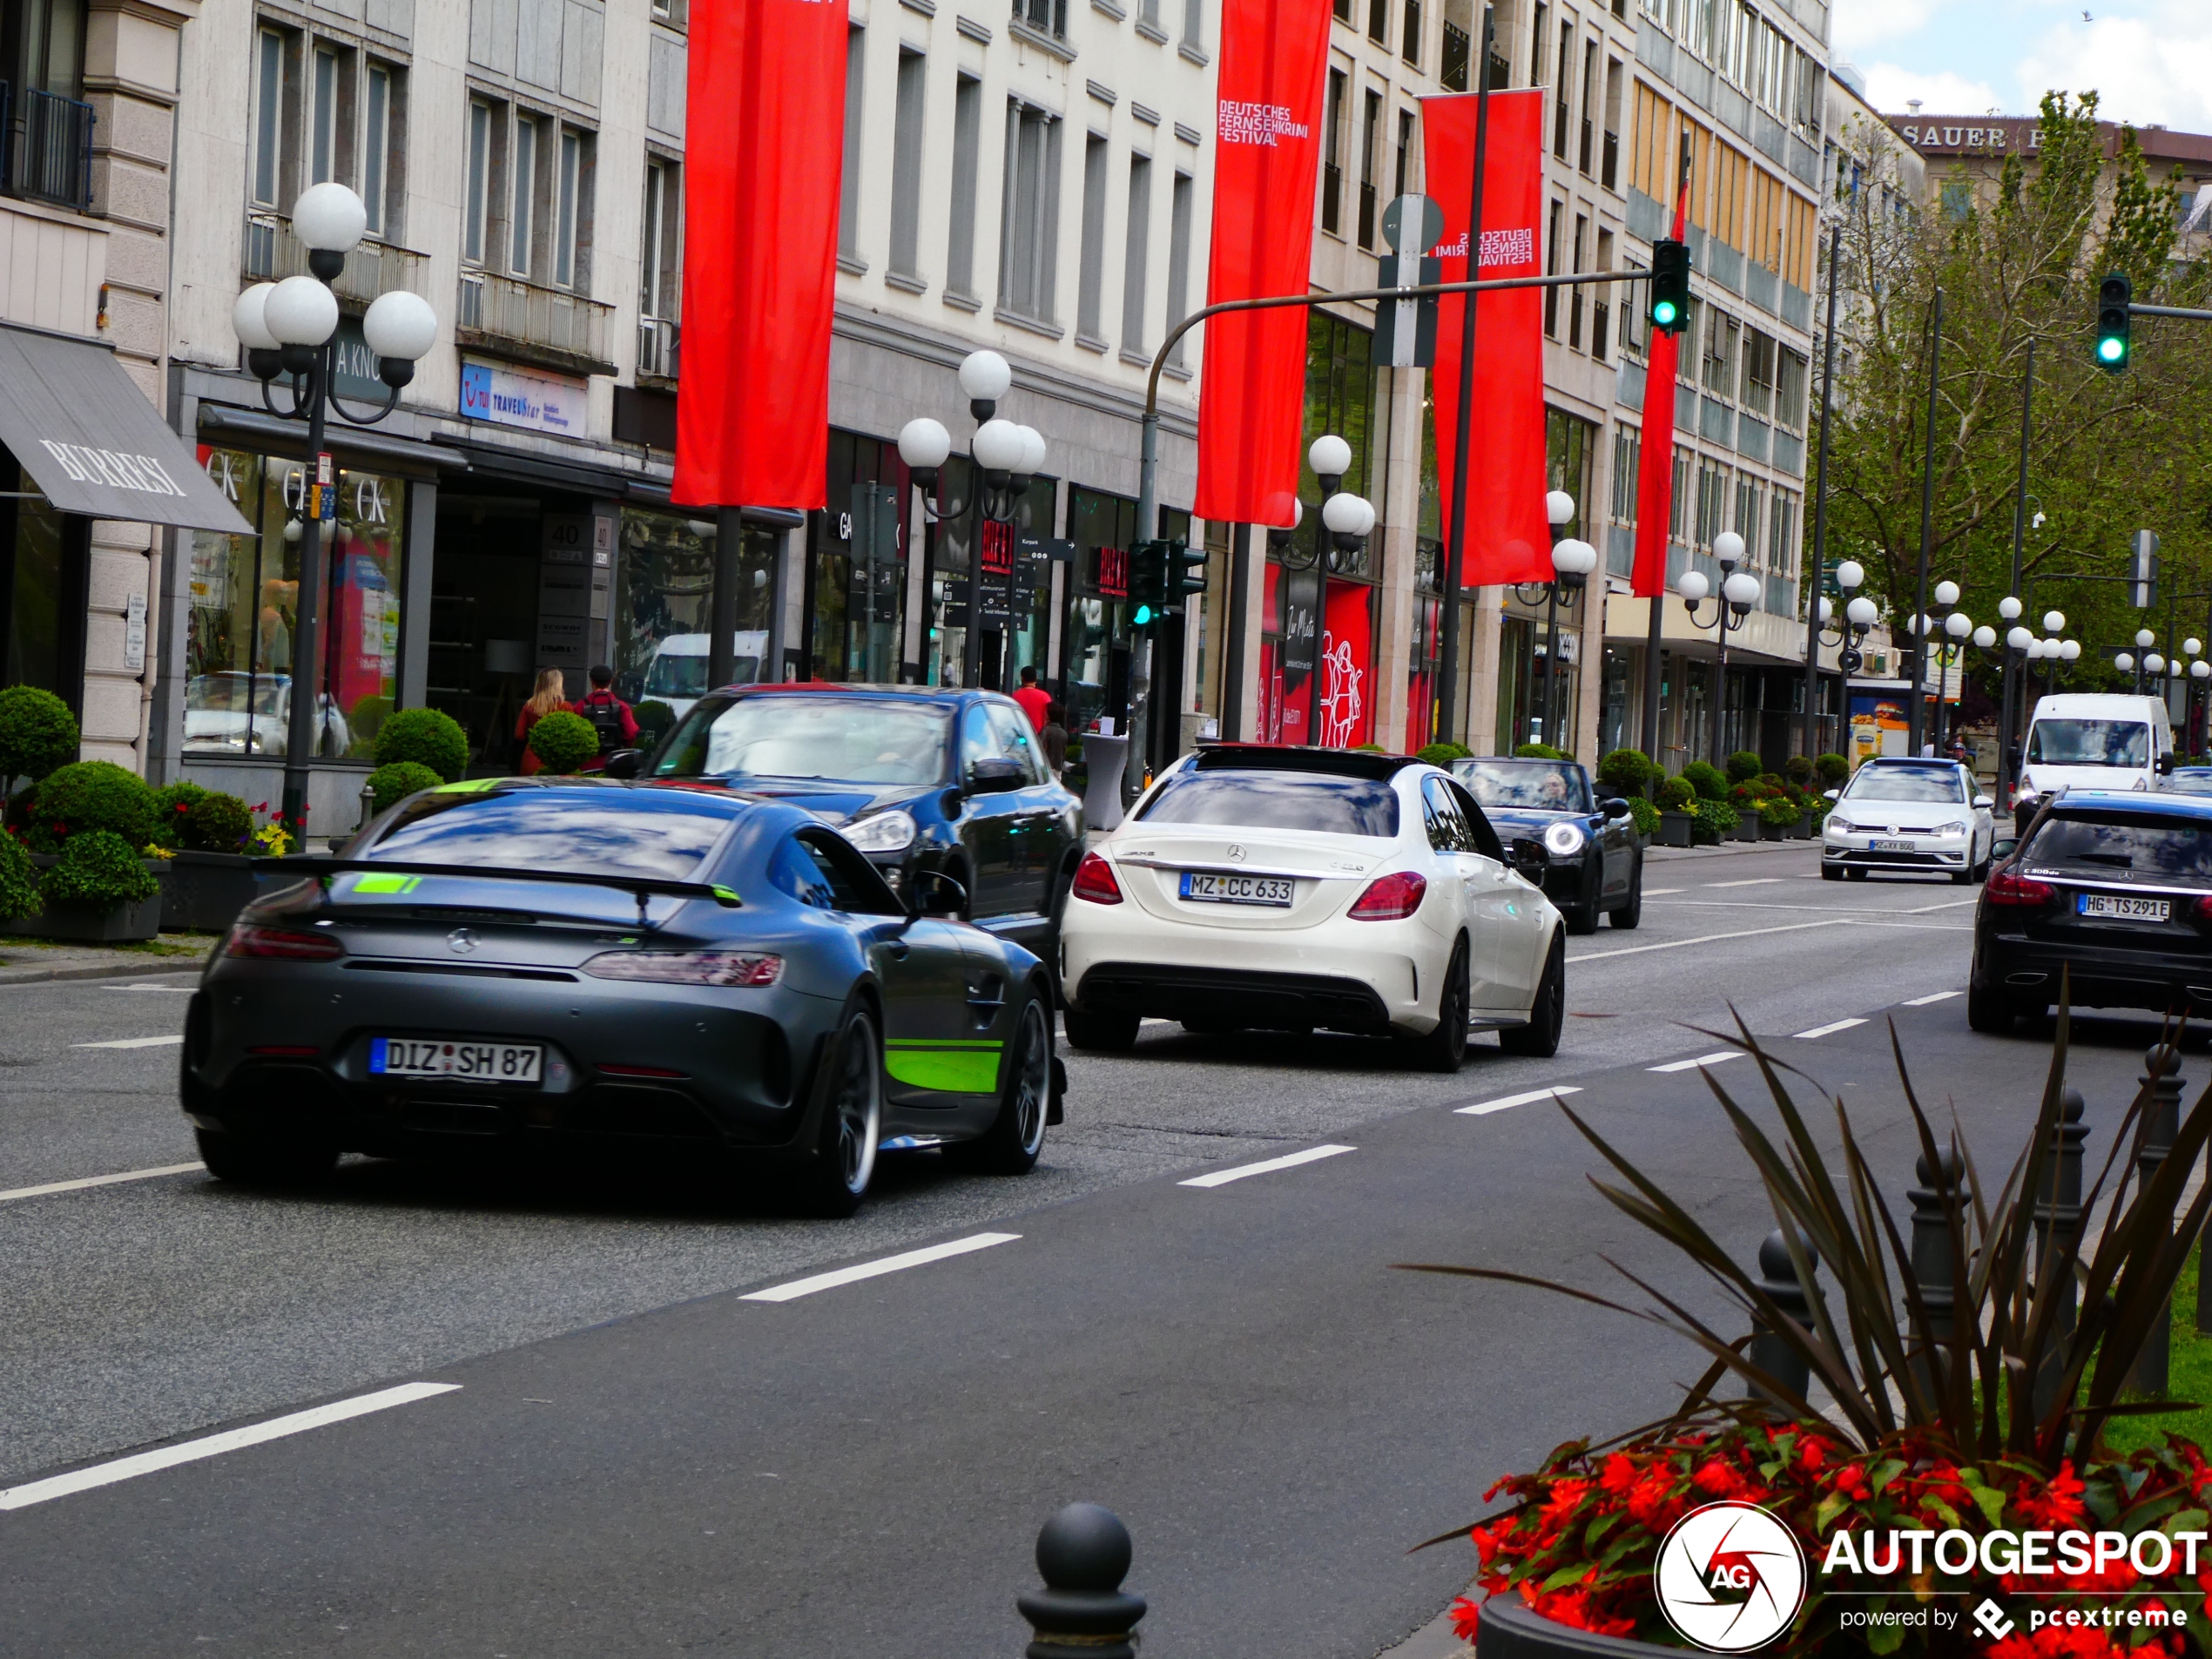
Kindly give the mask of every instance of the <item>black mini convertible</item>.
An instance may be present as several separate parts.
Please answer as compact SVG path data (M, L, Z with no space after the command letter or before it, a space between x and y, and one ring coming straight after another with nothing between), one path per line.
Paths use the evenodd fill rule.
M800 808L708 785L508 779L456 784L418 793L374 819L334 859L287 860L300 877L248 907L211 961L187 1012L180 1095L206 1165L219 1178L247 1184L301 1182L328 1172L342 1151L428 1159L558 1147L598 1160L627 1150L697 1161L705 1154L773 1165L813 1211L848 1215L866 1197L881 1150L938 1146L963 1166L1010 1175L1031 1169L1060 1105L1051 981L1044 964L1018 944L957 919L966 894L941 873L915 883L903 901L837 831Z

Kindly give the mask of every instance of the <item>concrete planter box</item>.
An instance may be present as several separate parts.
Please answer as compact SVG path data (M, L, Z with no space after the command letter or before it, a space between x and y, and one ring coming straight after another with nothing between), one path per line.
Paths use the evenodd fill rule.
M225 932L256 894L255 866L265 861L244 855L181 851L170 861L161 918L164 931Z
M169 882L168 860L145 860L143 866L155 876L159 887L153 896L132 904L100 910L77 906L50 904L36 915L0 925L0 931L19 936L97 943L125 943L151 940L159 932ZM33 867L43 871L57 863L56 854L32 854Z
M1762 840L1762 822L1756 813L1739 808L1739 821L1730 839L1738 842L1757 842Z
M1760 840L1764 840L1777 841L1795 838L1797 827L1792 825L1770 823L1762 818L1758 820L1760 826Z
M1687 847L1692 845L1692 833L1697 819L1693 813L1662 811L1660 815L1660 825L1655 838L1658 845L1673 847Z

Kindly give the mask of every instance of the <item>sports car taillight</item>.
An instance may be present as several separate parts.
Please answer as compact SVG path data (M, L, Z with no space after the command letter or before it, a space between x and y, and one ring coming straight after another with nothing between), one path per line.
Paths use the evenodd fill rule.
M756 988L773 986L779 981L785 964L782 956L761 953L718 951L617 951L595 955L583 964L583 970L593 976L615 980Z
M241 921L233 927L222 948L226 956L308 961L324 961L338 959L347 954L341 941L327 933L276 928Z
M2017 907L2040 907L2056 902L2058 890L2051 884L2021 876L2007 868L2000 867L1992 872L1986 883L1984 892L1992 904Z
M1359 920L1389 920L1408 918L1418 910L1425 895L1426 878L1416 873L1403 872L1382 876L1371 883L1350 908L1349 917Z
M1078 866L1070 890L1074 897L1101 905L1117 905L1124 900L1111 866L1096 852L1087 853Z

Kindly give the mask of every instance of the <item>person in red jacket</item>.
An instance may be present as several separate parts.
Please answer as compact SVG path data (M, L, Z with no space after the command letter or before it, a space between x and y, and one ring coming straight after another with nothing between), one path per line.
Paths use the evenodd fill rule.
M1034 666L1023 666L1020 671L1020 685L1012 694L1014 700L1022 707L1035 732L1041 735L1049 718L1052 699L1039 685L1037 671Z
M620 699L612 690L613 671L610 665L599 664L589 671L592 690L573 706L573 711L591 722L599 737L597 755L584 763L583 770L590 772L603 770L608 757L619 750L636 747L639 729L631 705Z

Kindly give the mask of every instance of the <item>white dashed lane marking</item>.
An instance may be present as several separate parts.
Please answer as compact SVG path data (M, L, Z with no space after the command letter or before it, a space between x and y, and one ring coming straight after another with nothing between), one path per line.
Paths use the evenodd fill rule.
M1860 1017L1851 1017L1795 1034L1796 1038L1801 1040L1813 1040L1831 1035L1867 1023L1866 1019Z
M1785 878L1775 877L1747 879L1703 884L1707 888L1722 888L1743 887L1751 886L1780 884Z
M8 1202L199 1171L204 1166L198 1162L101 1176L77 1178L17 1189L0 1190L0 1202Z
M1652 1072L1672 1073L1710 1066L1741 1056L1744 1051L1737 1049L1720 1052L1655 1066L1646 1069Z
M1017 1240L1022 1236L1008 1233L987 1232L816 1275L773 1288L750 1293L738 1299L752 1301L779 1303L877 1277Z
M182 1044L184 1038L183 1034L71 1044L71 1048L84 1049L138 1049Z
M1275 1158L1214 1172L1182 1181L1177 1184L1197 1188L1214 1188L1249 1177L1282 1170L1353 1151L1356 1148L1339 1144L1325 1144Z
M1918 998L1906 1000L1899 1006L1909 1007L1924 1007L1962 995L1960 991L1953 989L1942 991Z
M1554 1088L1534 1090L1453 1109L1456 1115L1481 1116L1526 1104L1582 1092L1578 1086L1559 1086Z

